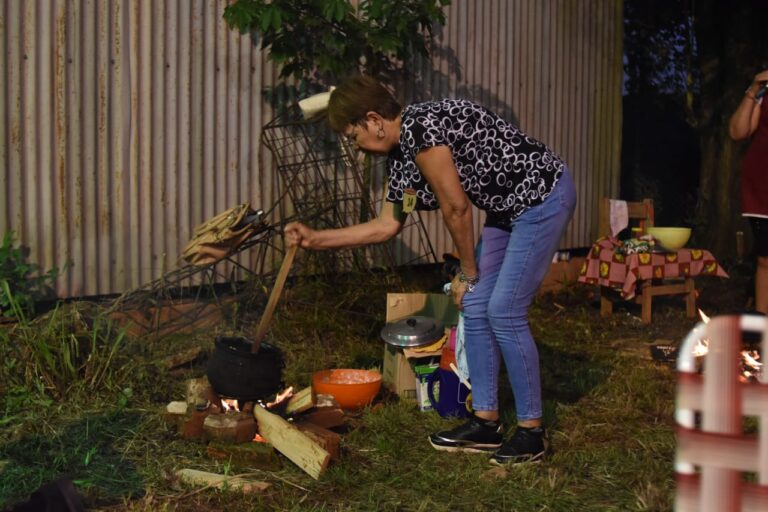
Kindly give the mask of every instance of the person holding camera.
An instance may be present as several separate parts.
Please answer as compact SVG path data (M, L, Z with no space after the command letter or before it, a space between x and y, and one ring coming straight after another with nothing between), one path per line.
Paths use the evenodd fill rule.
M741 190L741 199L742 215L749 220L754 240L754 252L756 256L755 290L755 310L768 315L768 171L768 113L766 113L765 94L768 89L768 70L764 70L754 76L752 82L746 90L729 123L729 135L735 141L750 139L750 143L742 163Z
M460 99L445 99L412 104L402 108L390 92L375 79L362 75L349 78L331 93L328 108L329 125L363 151L387 156L388 182L385 201L378 217L365 223L336 229L314 230L301 223L291 223L284 228L288 242L309 249L346 248L385 241L397 235L403 224L404 216L412 210L440 210L459 257L461 269L450 285L454 301L464 312L465 343L472 390L474 412L469 421L453 429L437 432L428 441L438 450L492 453L491 461L500 464L535 461L545 457L546 439L542 418L539 354L528 324L528 309L545 275L576 205L574 182L563 160L543 143L528 136L517 127L476 103ZM517 427L505 443L498 401L498 379L502 359L506 365L515 400ZM479 245L476 249L472 204L487 214Z

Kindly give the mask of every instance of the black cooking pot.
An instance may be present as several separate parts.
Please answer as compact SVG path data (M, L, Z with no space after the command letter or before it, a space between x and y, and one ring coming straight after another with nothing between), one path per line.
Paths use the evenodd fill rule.
M252 342L246 338L238 337L216 337L215 342L215 349L208 363L207 372L208 379L214 391L220 396L245 401L253 401L265 399L280 391L283 386L282 379L282 371L284 364L281 352L275 347L267 343L262 343L257 353L251 353Z

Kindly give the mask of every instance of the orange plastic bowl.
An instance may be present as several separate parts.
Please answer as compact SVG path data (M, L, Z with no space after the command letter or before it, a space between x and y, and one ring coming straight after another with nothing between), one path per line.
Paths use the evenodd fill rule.
M315 393L332 395L343 409L356 409L364 407L370 404L381 388L382 376L378 371L357 369L333 369L315 372L312 377L312 386Z

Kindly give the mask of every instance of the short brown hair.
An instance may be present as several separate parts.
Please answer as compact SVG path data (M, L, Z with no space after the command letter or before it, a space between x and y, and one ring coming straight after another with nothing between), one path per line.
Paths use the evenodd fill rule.
M364 120L367 112L372 111L376 112L386 119L391 120L396 118L402 110L402 106L382 84L370 76L360 74L351 76L342 82L331 94L328 107L328 119L331 129L337 132L342 132L348 125L360 123Z

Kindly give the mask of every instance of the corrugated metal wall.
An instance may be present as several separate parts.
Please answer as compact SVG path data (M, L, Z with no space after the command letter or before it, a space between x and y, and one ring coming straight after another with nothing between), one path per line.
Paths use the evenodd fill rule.
M274 114L260 96L262 88L276 82L275 68L247 39L226 28L221 16L227 0L3 0L0 12L0 189L0 230L14 229L20 242L31 249L30 260L45 268L72 262L57 284L60 296L108 294L132 289L176 267L178 255L194 225L229 206L248 200L257 207L273 205L278 190L269 153L259 145L260 129ZM598 196L617 191L621 129L622 9L621 0L455 0L447 10L447 24L440 31L433 60L419 62L417 79L401 88L407 100L446 96L472 98L518 121L524 130L548 143L569 161L579 188L579 207L562 247L586 246L591 242ZM438 255L452 249L449 237L435 214L424 216Z

